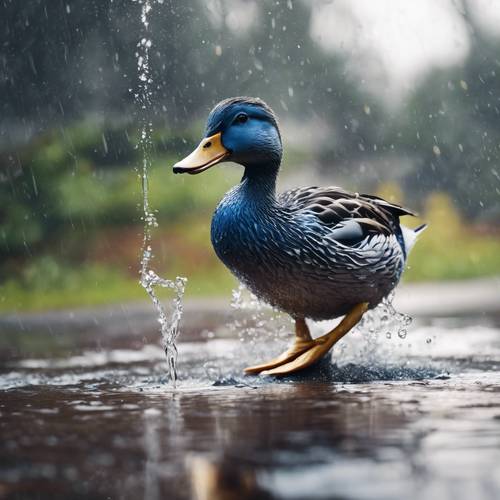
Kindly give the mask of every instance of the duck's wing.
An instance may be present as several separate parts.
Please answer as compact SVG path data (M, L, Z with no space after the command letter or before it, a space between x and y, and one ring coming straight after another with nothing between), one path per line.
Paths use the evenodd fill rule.
M322 225L332 228L329 237L347 244L352 244L363 239L371 234L397 235L400 231L399 224L399 217L405 215L416 215L407 209L375 196L349 192L337 187L304 187L290 190L283 193L279 198L279 202L292 213L313 214Z

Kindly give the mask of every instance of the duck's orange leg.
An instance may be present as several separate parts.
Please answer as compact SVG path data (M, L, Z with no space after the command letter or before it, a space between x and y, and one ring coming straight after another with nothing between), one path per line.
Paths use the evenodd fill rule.
M261 373L264 375L273 375L278 376L285 375L299 371L310 366L318 361L345 335L359 322L361 318L368 308L368 303L360 303L354 307L332 331L316 339L312 339L308 327L303 319L296 319L296 338L293 346L283 354L267 363L251 367L246 368L245 372L249 374Z
M245 368L245 373L250 374L259 373L285 364L293 360L314 346L314 341L311 336L307 324L303 318L295 319L295 341L291 348L286 351L276 358L266 363L250 367Z

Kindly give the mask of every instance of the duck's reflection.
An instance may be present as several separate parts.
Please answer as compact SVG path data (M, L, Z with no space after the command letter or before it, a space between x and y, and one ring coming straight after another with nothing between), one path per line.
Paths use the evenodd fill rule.
M274 497L257 483L256 469L243 466L224 456L217 457L202 455L193 455L187 459L186 464L189 477L191 493L193 500L239 500L270 499Z
M376 460L381 447L395 448L405 432L405 409L389 400L359 391L349 392L327 384L300 383L295 385L273 385L257 389L228 389L199 395L180 395L176 410L182 414L181 442L177 441L177 453L186 453L185 472L194 499L226 499L273 498L263 478L270 471L296 468L299 475L301 469L327 464L334 468L336 460L343 456Z

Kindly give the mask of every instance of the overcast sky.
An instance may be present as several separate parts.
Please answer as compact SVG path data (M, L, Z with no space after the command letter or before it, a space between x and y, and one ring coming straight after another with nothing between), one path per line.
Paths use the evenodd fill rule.
M388 98L397 100L416 85L421 77L434 66L449 66L459 64L466 56L470 47L470 30L462 16L462 2L450 0L343 0L327 1L317 0L311 23L311 35L326 50L339 51L348 55L350 60L349 68L366 88L382 94ZM471 12L486 29L495 34L500 34L500 0L473 0L470 4Z

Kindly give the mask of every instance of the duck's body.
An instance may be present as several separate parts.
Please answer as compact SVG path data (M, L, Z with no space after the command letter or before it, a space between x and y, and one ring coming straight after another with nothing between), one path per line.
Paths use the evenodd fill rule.
M204 139L193 153L174 167L174 172L199 173L222 161L230 160L245 166L245 173L240 184L227 193L216 209L212 220L211 237L215 251L224 264L258 297L291 315L296 321L296 342L290 350L271 362L247 369L251 373L266 371L272 374L285 374L302 369L318 360L357 322L368 308L374 307L394 289L402 273L408 253L421 227L413 231L400 226L399 216L412 215L410 211L377 197L348 192L336 187L310 187L293 189L277 196L275 187L282 154L281 140L275 116L271 109L260 100L251 98L235 98L220 102L210 114ZM335 330L318 339L312 340L304 318L319 320L335 318L342 315L347 315Z
M396 286L403 270L408 242L403 239L397 216L404 211L398 207L373 200L335 188L305 188L288 191L276 197L273 187L264 193L253 185L255 181L250 178L246 178L223 198L213 215L211 233L213 246L219 258L255 295L277 308L297 318L310 318L316 320L331 319L345 314L361 301L374 307ZM335 236L344 220L341 213L355 207L370 211L393 226L394 232L374 234L358 237L355 243ZM319 206L329 211L331 223L320 218L324 211L318 213ZM329 204L330 208L318 204L318 200Z

